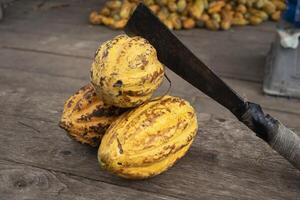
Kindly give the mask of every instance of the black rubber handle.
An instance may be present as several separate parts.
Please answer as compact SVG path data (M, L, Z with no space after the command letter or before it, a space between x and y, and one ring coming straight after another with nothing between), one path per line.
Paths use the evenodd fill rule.
M294 132L287 128L277 120L269 115L265 115L260 105L246 101L244 109L243 114L237 116L239 120L249 127L250 129L256 133L256 135L265 141L276 151L286 159L300 171L300 140L299 136L294 133Z

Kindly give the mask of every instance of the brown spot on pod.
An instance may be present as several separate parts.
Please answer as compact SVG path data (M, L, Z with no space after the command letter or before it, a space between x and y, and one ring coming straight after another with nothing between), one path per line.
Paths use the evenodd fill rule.
M113 106L105 105L101 99L97 95L92 84L89 84L83 87L66 101L61 119L59 123L59 126L67 131L71 137L78 141L82 143L88 144L92 146L98 146L101 139L103 135L109 127L112 122L116 120L119 116L127 110L127 109L118 108Z
M197 121L194 109L185 101L177 97L165 96L163 98L147 102L120 117L116 122L112 124L103 138L98 153L99 160L105 162L106 169L119 176L130 179L144 179L161 173L169 168L179 159L185 154L191 145L197 131ZM122 165L116 164L121 162Z

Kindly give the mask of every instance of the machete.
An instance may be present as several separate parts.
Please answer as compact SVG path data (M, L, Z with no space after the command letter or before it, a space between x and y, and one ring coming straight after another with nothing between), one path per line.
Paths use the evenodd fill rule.
M140 36L148 40L155 48L157 50L158 58L162 63L178 75L207 95L225 107L235 115L238 119L255 132L257 136L267 142L271 147L285 158L299 170L300 170L300 138L293 132L277 120L269 115L265 115L260 105L246 101L227 85L211 70L186 47L143 3L140 3L137 7L128 21L125 30L126 34L130 36Z

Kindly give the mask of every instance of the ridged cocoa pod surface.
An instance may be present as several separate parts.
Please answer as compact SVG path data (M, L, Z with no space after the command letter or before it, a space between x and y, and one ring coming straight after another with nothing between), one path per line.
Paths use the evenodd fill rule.
M103 43L97 51L91 69L91 81L95 88L97 93L103 100L107 104L125 108L128 107L135 107L150 99L153 93L159 86L163 80L164 72L164 67L158 60L156 51L152 45L148 41L141 37L129 37L126 35L119 35L113 39Z
M104 105L103 101L98 97L97 98L93 85L89 84L83 87L66 101L61 119L59 123L60 127L66 130L72 138L82 143L88 144L92 146L98 146L102 137L112 122L115 121L118 116L126 110L112 106Z
M166 96L158 100L150 101L124 114L114 122L107 131L101 142L98 153L98 159L101 166L105 169L121 177L129 179L145 179L159 174L171 167L176 161L185 155L194 140L198 127L196 114L192 106L186 101L178 97Z

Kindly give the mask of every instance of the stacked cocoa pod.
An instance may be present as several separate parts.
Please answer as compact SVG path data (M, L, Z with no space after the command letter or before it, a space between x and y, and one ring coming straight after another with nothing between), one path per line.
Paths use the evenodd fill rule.
M161 173L170 167L187 152L193 141L197 132L197 119L195 111L188 102L180 98L166 95L154 98L151 96L163 81L164 73L164 68L158 59L155 48L146 40L140 37L129 37L125 35L121 35L102 44L96 52L91 69L91 82L83 87L66 101L60 123L60 127L66 130L72 138L82 143L96 147L100 146L98 152L98 159L101 166L105 169L119 176L130 179L144 179Z
M227 30L233 26L257 25L269 19L276 21L280 19L282 12L286 7L285 0L144 0L143 2L150 8L169 29L190 29L196 27L205 27L211 30ZM116 29L122 29L126 24L128 19L140 1L138 0L109 0L99 12L93 11L90 15L89 19L92 24L101 24Z

